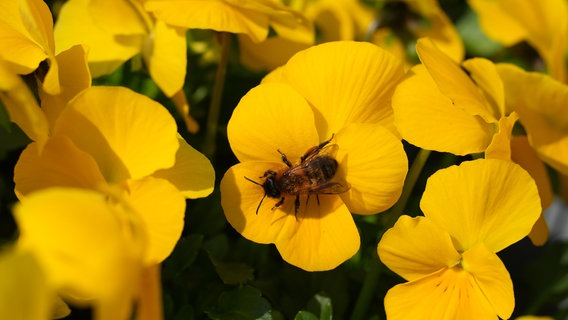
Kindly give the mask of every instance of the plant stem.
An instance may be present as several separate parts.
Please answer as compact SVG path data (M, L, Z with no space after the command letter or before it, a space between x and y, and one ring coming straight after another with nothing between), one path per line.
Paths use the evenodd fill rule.
M428 158L431 152L428 150L421 149L415 159L410 168L400 197L396 204L388 211L389 217L385 224L385 229L391 228L403 212L407 204L413 189ZM381 272L383 266L379 260L375 249L372 255L372 264L366 275L352 315L351 320L365 319L368 307L374 296L375 290L379 281Z
M202 152L211 160L216 150L216 138L218 130L218 122L220 111L222 94L223 94L224 87L230 49L230 40L231 34L226 32L219 32L219 40L221 48L221 55L215 78L215 83L212 94L211 102L208 114L205 137Z

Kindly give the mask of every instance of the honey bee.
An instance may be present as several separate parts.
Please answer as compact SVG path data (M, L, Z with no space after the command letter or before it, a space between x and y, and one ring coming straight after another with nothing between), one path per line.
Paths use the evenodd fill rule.
M333 134L330 139L323 142L318 145L311 148L301 157L299 163L293 166L285 154L278 149L282 160L288 167L277 171L271 170L266 170L264 174L260 178L265 180L261 183L257 182L245 176L245 179L263 188L264 194L256 210L257 214L265 197L279 199L273 207L272 210L276 209L284 203L286 196L295 196L294 211L296 216L300 207L300 195L307 195L306 205L311 195L315 195L319 206L319 194L339 194L348 191L350 187L346 182L340 182L336 179L334 179L338 169L338 162L334 157L338 148L338 144L329 144L333 138Z

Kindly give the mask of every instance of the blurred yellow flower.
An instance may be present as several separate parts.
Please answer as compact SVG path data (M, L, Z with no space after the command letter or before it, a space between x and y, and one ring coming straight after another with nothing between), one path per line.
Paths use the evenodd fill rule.
M53 36L53 21L50 10L45 2L41 0L13 0L0 2L0 58L14 71L18 74L23 75L34 73L44 90L52 95L60 93L58 64L55 58L55 48Z
M92 87L80 92L61 112L57 118L50 137L42 148L36 143L31 143L22 153L16 165L14 176L17 194L25 201L32 192L53 187L81 188L96 191L104 200L106 195L129 203L126 209L140 221L133 227L148 240L144 243L141 261L143 268L140 272L146 272L161 262L170 254L181 234L184 222L185 198L203 197L212 192L214 179L213 167L205 157L190 146L177 133L175 121L164 107L148 98L121 87ZM77 202L76 207L88 204ZM87 248L79 253L88 252Z
M440 170L428 179L420 204L424 217L401 216L395 225L384 234L378 245L378 254L385 265L408 281L390 289L385 298L386 313L389 319L481 319L510 318L514 308L513 284L506 268L496 253L525 237L541 213L540 201L535 183L528 173L512 162L494 159L478 159Z
M229 168L221 182L221 201L226 216L231 225L246 238L259 243L274 243L284 259L294 265L309 271L333 269L356 253L360 242L358 232L350 212L361 214L373 214L384 211L393 205L400 195L407 170L407 160L399 138L388 129L393 127L389 101L394 87L403 75L402 65L390 55L372 44L345 41L322 44L298 53L288 63L246 94L235 109L228 125L228 135L231 148L241 163ZM311 156L305 158L308 150L329 140L325 146L337 152L324 155L334 158L333 164L322 167L313 163L302 169L309 177L311 171L328 170L321 185L313 182L303 186L305 192L274 194L269 184L283 172L293 165L310 163ZM268 183L265 188L256 184ZM289 162L283 161L283 153ZM276 190L282 190L281 186L276 186Z
M539 54L546 64L548 73L557 80L563 82L567 81L565 57L568 33L568 6L565 0L550 0L544 1L522 0L468 0L469 5L475 10L479 18L479 22L482 29L490 38L501 43L506 46L510 46L522 41L527 41Z

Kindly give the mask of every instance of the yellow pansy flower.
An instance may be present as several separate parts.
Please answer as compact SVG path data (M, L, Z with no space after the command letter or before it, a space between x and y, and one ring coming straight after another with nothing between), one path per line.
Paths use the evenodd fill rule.
M506 268L496 253L525 237L541 213L540 201L535 183L528 173L513 162L495 159L478 159L440 170L428 179L420 204L424 217L401 216L395 225L384 234L378 246L378 254L385 265L408 281L390 289L385 298L385 309L389 319L481 319L510 318L514 308L513 284Z
M355 254L359 247L359 234L350 213L373 214L384 211L394 204L400 195L407 170L407 160L399 138L387 128L393 129L389 100L394 87L404 74L402 64L379 48L371 44L345 41L322 44L300 52L243 97L234 111L227 128L230 145L240 163L228 169L221 182L221 202L229 223L246 238L259 243L273 243L286 261L306 270L328 270L334 268ZM333 158L336 163L330 170L333 177L320 194L305 191L298 197L292 194L273 195L266 187L256 185L266 183L271 171L279 174L302 162L301 157L318 145L337 152L323 154ZM288 162L283 161L284 154Z

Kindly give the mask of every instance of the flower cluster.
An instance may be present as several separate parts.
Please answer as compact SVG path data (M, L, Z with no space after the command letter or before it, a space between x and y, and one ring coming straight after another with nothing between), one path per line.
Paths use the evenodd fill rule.
M553 232L545 214L556 198L568 199L568 80L565 55L568 44L568 3L564 0L470 0L458 5L464 17L433 0L369 1L347 0L280 1L276 0L11 0L0 3L0 163L11 165L0 173L0 210L7 210L14 225L0 253L0 319L38 319L63 318L86 309L93 319L276 319L292 317L311 297L320 305L321 319L341 318L434 319L538 319L530 314L563 307L557 303L568 291L564 275L551 274L544 295L532 299L518 293L518 277L502 253L521 245L545 251ZM295 319L319 318L302 309ZM566 263L555 255L555 260L560 271ZM332 307L327 291L338 302Z

